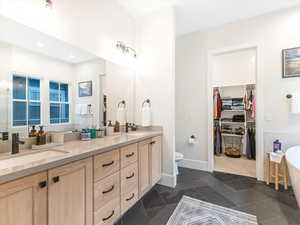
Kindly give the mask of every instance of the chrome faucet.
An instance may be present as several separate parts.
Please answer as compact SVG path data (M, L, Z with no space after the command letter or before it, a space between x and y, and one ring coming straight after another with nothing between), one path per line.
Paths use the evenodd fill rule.
M19 134L17 133L13 133L12 136L12 152L10 153L15 154L19 153L19 145L21 144L25 144L25 142L24 141L20 141L19 138Z

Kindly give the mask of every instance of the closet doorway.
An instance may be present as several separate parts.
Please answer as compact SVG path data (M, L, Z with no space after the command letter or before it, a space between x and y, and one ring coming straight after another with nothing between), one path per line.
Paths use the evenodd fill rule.
M210 171L217 171L256 178L263 181L264 174L263 161L264 156L263 151L262 126L262 109L258 107L262 99L259 95L261 88L261 68L259 61L261 55L259 45L239 46L226 49L209 51L208 70L208 114L209 118L208 143L209 152L208 157L208 166Z
M219 87L214 87L214 157L214 170L217 171L251 177L256 177L256 84L247 84L245 85Z

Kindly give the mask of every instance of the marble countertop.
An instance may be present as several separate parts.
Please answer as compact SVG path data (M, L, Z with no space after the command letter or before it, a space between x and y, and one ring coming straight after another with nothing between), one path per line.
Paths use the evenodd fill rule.
M67 142L63 145L53 147L50 149L40 151L34 150L25 150L17 155L12 156L7 154L0 154L0 184L1 184L20 178L70 163L119 148L124 146L142 141L146 139L162 135L162 131L143 131L139 132L133 132L126 134L105 137L88 141L81 141L79 140Z

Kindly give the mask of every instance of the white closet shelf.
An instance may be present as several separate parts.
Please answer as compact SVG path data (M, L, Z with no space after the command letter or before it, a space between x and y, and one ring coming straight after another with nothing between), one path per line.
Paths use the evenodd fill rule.
M222 110L222 112L245 112L245 110Z
M235 134L231 134L223 133L220 135L224 136L233 137L242 137L245 135Z
M240 124L244 125L246 123L244 122L239 122L225 121L221 121L222 124Z

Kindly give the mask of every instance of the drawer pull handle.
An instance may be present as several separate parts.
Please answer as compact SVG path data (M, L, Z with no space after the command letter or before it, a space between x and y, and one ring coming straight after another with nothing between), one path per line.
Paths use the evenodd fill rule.
M114 185L112 185L112 186L109 190L101 192L104 194L106 194L114 190Z
M156 143L156 142L157 141L153 141L149 143L152 145Z
M126 201L128 201L132 200L135 196L134 192L131 197L126 199Z
M114 161L111 162L106 164L101 165L103 166L101 167L106 167L110 166L114 164Z
M135 173L133 172L131 176L126 177L126 179L130 179L134 177Z
M39 187L41 188L45 188L47 185L47 181L43 181L39 183Z
M126 157L129 158L133 156L134 156L134 152L130 153L132 154L127 154Z
M114 216L115 212L114 210L113 210L110 216L107 217L102 219L103 221L107 221L108 220L112 217Z
M58 176L54 177L52 179L54 183L58 183L60 181L60 177Z

